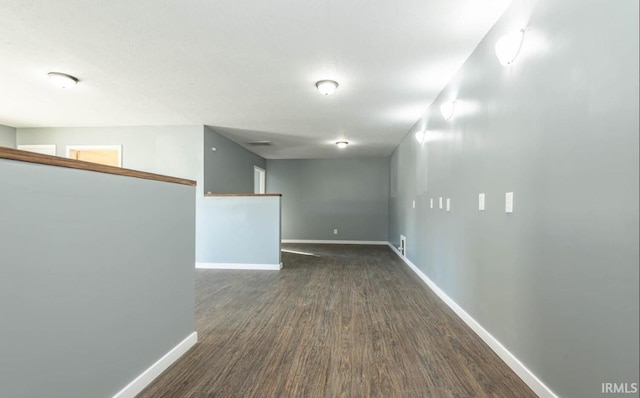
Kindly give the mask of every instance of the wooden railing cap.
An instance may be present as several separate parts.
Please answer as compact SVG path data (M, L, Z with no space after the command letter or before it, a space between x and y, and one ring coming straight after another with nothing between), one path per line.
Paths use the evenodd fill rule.
M55 156L41 154L9 148L4 147L0 147L0 158L32 163L90 171L144 179L194 186L196 185L196 181L174 177L128 169L83 161Z

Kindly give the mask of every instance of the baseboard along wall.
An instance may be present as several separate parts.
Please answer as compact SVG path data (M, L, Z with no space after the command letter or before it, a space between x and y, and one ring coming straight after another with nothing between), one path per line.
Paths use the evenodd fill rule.
M278 270L282 269L282 263L276 264L253 264L231 263L196 263L195 267L199 269L215 269L238 270Z
M401 254L399 250L390 243L388 245L405 263L411 269L419 276L426 285L456 313L505 363L541 398L558 398L558 396L547 386L498 340L485 329L461 307L443 291L414 264L407 258Z
M442 290L414 264L389 242L369 241L336 241L314 240L293 240L285 239L281 243L340 244L388 245L409 268L441 299L501 358L540 398L559 398L556 394L548 387L496 338L490 333ZM197 334L195 332L182 342L117 394L113 398L124 398L133 397L143 389L193 345L197 342ZM278 270L282 268L282 264L232 264L210 263L196 263L196 268L207 269L265 270Z
M183 355L192 347L197 343L197 332L193 332L157 361L143 372L114 396L112 398L133 398L145 388L149 385L163 372Z
M386 245L389 243L386 241L371 241L349 240L315 240L293 239L284 239L280 242L284 244L289 243L316 244L343 244L366 245Z

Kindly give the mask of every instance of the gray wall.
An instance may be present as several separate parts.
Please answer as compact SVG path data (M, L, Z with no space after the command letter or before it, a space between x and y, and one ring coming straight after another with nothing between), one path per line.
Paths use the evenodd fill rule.
M221 135L210 127L204 126L204 192L219 193L254 193L254 165L265 169L265 159L249 151L240 145ZM216 148L215 152L211 148Z
M387 241L389 198L389 158L355 158L350 159L272 160L267 160L267 192L282 194L282 239ZM333 234L333 229L338 229L338 235Z
M200 263L250 264L263 264L276 265L280 263L280 197L270 196L221 196L223 197L204 197L198 216L198 229L196 261Z
M0 397L43 397L60 398L111 397L194 331L194 276L195 212L194 187L0 159L0 180L3 186L0 201L0 353Z
M203 126L137 126L133 127L69 127L47 128L17 128L17 144L57 144L57 155L64 157L67 145L123 145L123 167L132 169L197 180L199 184L198 191L202 191L203 135Z
M390 238L397 246L400 233L407 236L408 258L502 343L560 397L600 397L602 382L638 382L638 240L638 157L638 86L638 1L551 0L525 1L516 0L393 154L391 161L391 197ZM503 34L522 24L528 29L520 56L511 67L500 66L494 55L494 44ZM442 100L457 97L456 115L447 123L437 110ZM452 212L429 208L429 199L442 196L452 200ZM505 214L504 193L515 192L515 213ZM413 134L428 125L428 142L419 145ZM478 212L478 193L486 192L486 211ZM417 200L417 209L411 209L411 200Z
M0 125L0 146L8 147L12 148L16 148L16 128Z

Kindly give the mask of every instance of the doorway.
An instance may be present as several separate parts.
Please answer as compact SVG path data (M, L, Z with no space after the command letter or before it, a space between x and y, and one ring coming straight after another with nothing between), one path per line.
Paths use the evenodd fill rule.
M254 194L266 194L266 170L261 168L257 166L254 166Z
M66 157L72 159L112 166L117 167L122 167L122 145L97 145L93 146L81 145L70 145L66 147Z

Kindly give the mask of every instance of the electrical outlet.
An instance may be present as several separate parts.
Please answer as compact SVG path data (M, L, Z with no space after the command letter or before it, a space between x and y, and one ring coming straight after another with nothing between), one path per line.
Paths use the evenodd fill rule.
M451 209L451 202L450 198L447 198L446 201L446 210L448 213Z
M334 229L333 232L334 235L337 235L338 233L338 229Z
M484 211L485 209L485 195L484 193L480 193L478 196L478 210L480 211Z

